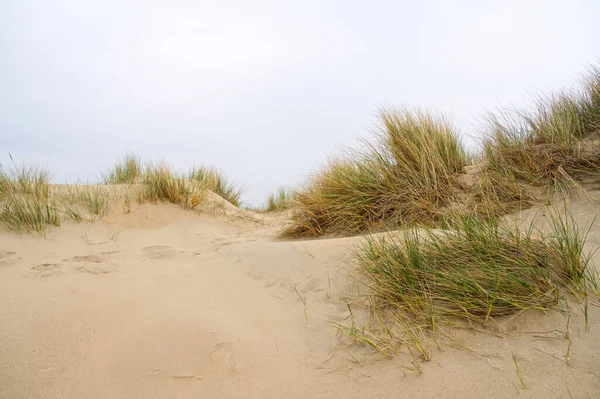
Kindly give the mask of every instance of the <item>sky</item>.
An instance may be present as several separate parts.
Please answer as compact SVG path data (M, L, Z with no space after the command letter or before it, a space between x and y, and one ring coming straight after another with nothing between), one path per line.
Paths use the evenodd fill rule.
M17 162L46 165L56 183L83 181L93 182L126 152L134 152L149 160L164 160L183 172L193 165L213 165L245 188L244 200L257 205L279 186L297 186L338 150L372 134L379 107L418 107L450 116L468 145L474 146L481 135L481 122L486 113L530 103L535 95L575 86L588 66L600 63L600 2L592 0L419 1L340 1L144 0L0 0L0 164L10 166L9 152Z

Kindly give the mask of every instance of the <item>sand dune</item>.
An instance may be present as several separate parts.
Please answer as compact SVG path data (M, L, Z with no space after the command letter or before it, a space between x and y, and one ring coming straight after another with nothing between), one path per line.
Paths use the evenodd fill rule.
M238 398L416 397L572 397L577 398L596 397L600 390L599 307L590 306L590 332L586 332L582 314L576 308L569 324L570 353L565 318L557 313L527 312L501 322L505 332L499 335L454 330L456 339L473 350L429 343L434 358L415 371L410 355L388 359L337 334L330 321L349 323L348 299L359 319L367 316L359 296L363 289L350 276L352 269L349 251L360 237L301 241L279 241L274 238L286 215L237 212L231 208L221 214L199 215L170 204L143 205L127 215L110 215L96 224L66 223L43 238L0 231L0 398L183 398L218 397ZM597 215L599 209L582 200L572 204L573 213L581 224ZM600 226L593 228L590 241L600 240ZM524 214L543 219L539 207ZM527 389L523 389L515 368L514 356Z

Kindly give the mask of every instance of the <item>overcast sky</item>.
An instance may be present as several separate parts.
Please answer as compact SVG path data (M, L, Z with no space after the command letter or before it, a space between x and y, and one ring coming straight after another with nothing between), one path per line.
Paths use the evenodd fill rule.
M134 151L149 159L162 159L185 171L192 165L212 164L246 187L246 200L259 202L280 185L292 186L302 181L339 148L369 134L377 107L411 105L448 113L465 135L477 137L477 125L486 111L519 104L536 94L574 85L587 66L600 60L600 1L507 0L503 1L335 1L149 0L137 1L115 0L0 0L0 163L7 165L9 151L17 161L41 163L50 168L56 182L75 181L78 177L91 182L126 151Z

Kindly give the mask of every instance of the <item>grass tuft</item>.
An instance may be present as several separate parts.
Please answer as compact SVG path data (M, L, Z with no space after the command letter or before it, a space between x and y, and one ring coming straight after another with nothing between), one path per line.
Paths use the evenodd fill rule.
M476 196L490 199L498 204L496 214L502 214L533 202L535 198L530 189L528 193L521 189L524 184L533 188L554 189L562 193L580 189L578 183L598 178L600 169L600 69L592 68L586 78L582 89L575 92L564 92L551 96L538 98L534 112L524 112L514 111L498 116L490 116L487 131L487 136L484 142L485 166L484 177L496 186L495 192L501 194L490 194L489 186L482 184L474 192Z
M221 172L214 168L213 167L200 167L194 168L190 171L188 176L190 180L196 181L208 189L214 192L238 208L241 203L241 197L242 191L239 187L227 180L227 179Z
M35 166L28 166L24 165L19 166L15 165L13 169L8 171L4 171L0 168L0 199L15 193L33 195L33 194L44 197L48 197L49 189L49 174L47 170L43 168Z
M274 193L269 195L266 206L264 207L264 211L268 212L283 211L291 208L294 206L297 195L295 191L286 189L282 187Z
M139 182L141 180L144 173L144 168L142 160L139 156L132 154L127 154L109 170L103 176L104 183L109 184L131 184Z
M38 233L44 233L49 225L60 226L60 219L58 211L54 203L50 201L46 198L35 195L9 195L5 200L0 211L0 221L8 228L13 231L19 232Z
M570 294L582 302L589 292L596 292L596 283L590 272L588 255L584 254L583 247L587 237L586 231L579 228L572 217L555 215L550 218L550 232L544 232L531 226L523 230L519 226L500 223L497 219L485 219L474 216L455 217L453 229L439 230L428 228L413 228L404 232L401 237L392 235L367 238L363 246L356 251L360 271L372 289L379 309L391 310L403 320L426 326L433 332L440 322L466 321L470 325L487 325L495 317L510 315L522 310L535 309L548 310L554 308L564 292Z
M49 174L45 169L37 167L15 166L14 169L9 171L0 170L0 222L9 229L17 232L44 233L49 225L60 225L60 217L55 204L49 197Z
M374 142L366 142L364 151L348 151L345 157L331 162L311 179L306 187L298 192L297 198L298 208L293 217L292 225L284 231L283 236L318 236L330 233L357 234L374 228L389 227L414 223L428 224L439 220L445 207L451 203L458 187L457 176L466 164L467 156L454 129L446 119L420 111L414 112L403 110L384 110L380 112L379 133Z
M214 169L206 167L194 169L189 176L173 172L169 166L163 163L145 165L138 156L128 154L103 176L105 185L61 185L50 188L48 172L44 168L25 166L15 166L10 172L0 168L0 222L12 230L20 232L44 233L49 225L60 225L61 218L72 219L78 222L88 221L93 222L104 217L113 204L122 200L122 208L125 213L131 213L130 199L132 195L137 197L139 203L147 202L168 201L179 205L185 209L194 209L207 201L207 190L212 190L237 206L240 202L241 190L231 183L220 173ZM125 187L106 186L111 184L128 184Z
M81 222L85 220L94 221L101 218L105 215L109 208L111 200L110 194L108 190L105 186L87 185L74 185L72 186L66 186L60 191L67 191L57 193L57 203L63 215L76 221Z
M180 205L186 209L193 209L202 203L205 199L207 187L196 181L191 181L182 176L176 175L165 163L160 163L156 165L149 165L144 176L143 184L137 201L142 202L148 201L152 202L163 201L167 201Z

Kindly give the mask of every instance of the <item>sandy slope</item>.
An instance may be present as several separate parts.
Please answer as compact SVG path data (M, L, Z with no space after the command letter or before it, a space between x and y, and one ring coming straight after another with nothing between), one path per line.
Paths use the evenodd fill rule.
M580 312L571 318L572 367L565 360L568 344L564 337L566 323L563 315L529 312L502 322L507 332L503 337L466 331L456 332L458 338L476 351L443 346L441 351L432 345L433 360L421 365L422 374L410 370L409 356L388 360L337 335L330 320L349 322L345 297L355 297L361 288L349 277L349 250L357 238L286 242L272 240L283 217L267 215L262 219L246 215L211 217L184 211L173 205L144 205L129 215L116 216L92 225L70 223L51 231L46 239L0 231L0 398L265 398L488 397L511 398L516 397L597 398L600 391L600 308L590 307L591 329L587 334ZM582 202L573 205L576 217L583 222L596 214L599 208ZM514 368L514 354L528 389L522 388ZM600 224L592 232L592 240L600 240ZM356 315L365 313L355 301Z

